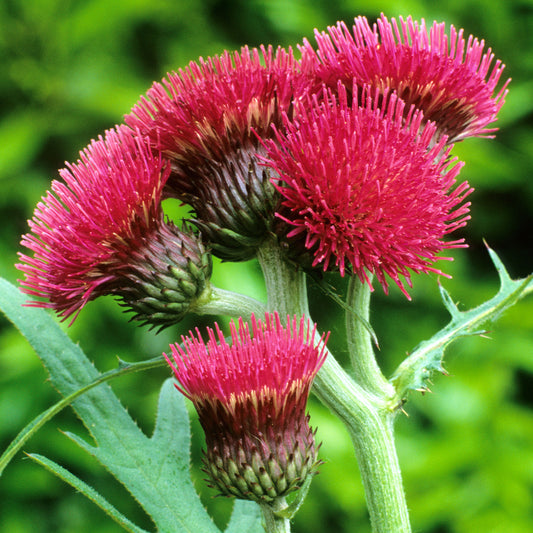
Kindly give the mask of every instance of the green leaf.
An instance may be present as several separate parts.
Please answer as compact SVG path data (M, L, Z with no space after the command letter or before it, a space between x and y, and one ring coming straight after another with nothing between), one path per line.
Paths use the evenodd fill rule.
M495 252L488 247L489 253L498 273L500 280L500 288L497 294L491 299L475 308L468 311L460 311L447 291L441 285L440 290L444 305L451 316L451 320L446 327L441 330L428 340L422 342L414 350L399 366L390 381L395 385L396 393L391 403L391 407L395 408L403 402L410 390L426 390L426 382L434 371L444 372L443 361L445 348L453 341L459 337L481 334L485 332L483 328L486 324L495 322L506 310L512 306L521 298L533 291L533 274L524 279L512 280L501 261Z
M236 499L234 504L233 511L229 522L225 530L225 533L264 533L262 513L258 504L254 502Z
M176 499L182 503L178 508L168 512L176 522L170 531L185 531L189 532L204 531L218 531L212 523L208 525L203 521L205 510L201 507L203 512L199 514L197 506L200 501L196 493L190 477L190 431L188 414L183 395L176 390L170 378L163 385L159 399L157 419L153 435L149 440L149 444L145 444L133 458L134 461L142 461L151 467L154 496L158 493L173 493ZM113 471L117 478L126 477L133 466L131 462L132 457L118 457L112 449L92 446L76 434L65 433L82 448ZM169 478L165 472L174 472ZM150 453L149 457L144 457L142 453Z
M121 513L100 494L93 488L64 468L53 461L39 454L27 454L30 458L69 484L78 491L85 496L99 507L117 523L127 531L133 533L148 533L147 531L137 526L128 519Z
M0 457L0 477L11 460L30 438L47 422L63 409L68 406L77 398L91 389L102 383L129 373L148 369L161 366L167 363L162 356L145 361L130 363L119 359L119 367L105 373L88 385L79 389L73 393L65 397L33 419L28 425L23 428Z
M167 405L170 400L163 390L159 406L161 416L174 426L163 429L160 425L153 438L148 438L137 426L107 384L102 384L75 399L73 407L82 420L96 443L94 447L85 442L85 447L124 485L152 518L160 531L170 532L218 532L192 485L189 474L189 452L190 442L187 412L180 405L179 394L175 394L171 404ZM48 313L41 309L22 306L27 299L15 287L0 278L0 307L30 343L49 372L51 382L63 396L68 396L102 377L79 347L70 340ZM174 439L169 439L170 434L179 435ZM159 435L168 435L163 440Z

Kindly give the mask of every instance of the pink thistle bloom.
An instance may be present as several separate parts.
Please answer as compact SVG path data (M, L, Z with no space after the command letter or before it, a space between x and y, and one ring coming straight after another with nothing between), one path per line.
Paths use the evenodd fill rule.
M271 47L251 50L245 47L239 52L228 53L191 64L187 68L171 73L160 83L155 83L126 118L127 123L149 137L153 146L171 161L172 170L164 193L179 199L192 206L196 216L195 222L217 255L225 259L234 260L246 259L254 255L256 247L264 238L275 207L275 192L270 183L268 170L257 167L256 152L263 150L256 136L272 136L271 124L282 125L282 112L289 111L298 77L298 65L291 52L280 48L275 51Z
M390 277L408 297L401 276L411 285L409 271L442 273L431 266L442 249L465 246L462 239L444 243L442 237L466 224L469 204L462 201L472 190L466 182L454 188L456 178L462 165L449 158L451 147L445 148L446 138L442 137L435 144L433 123L422 124L421 112L406 111L405 103L394 94L378 98L377 90L367 90L355 95L365 103L361 107L349 105L345 88L339 82L338 99L326 90L321 103L316 95L297 109L297 121L287 121L285 133L278 132L277 142L268 142L268 155L263 162L273 167L280 177L276 185L283 198L283 207L278 216L294 228L286 234L289 239L303 237L306 249L314 256L312 266L320 265L326 270L336 267L343 276L348 269L370 284L367 272L374 273L386 292L388 285L386 276Z
M234 322L230 323L232 345L228 345L217 323L214 331L208 328L208 340L206 344L196 328L196 337L191 331L189 338L182 337L183 345L171 345L172 356L165 356L179 382L176 387L193 402L206 436L206 471L214 485L223 494L268 503L300 487L307 476L314 473L318 464L314 433L309 426L309 416L304 412L312 381L326 358L325 344L327 337L315 344L315 328L303 319L287 317L287 324L283 327L277 314L267 314L264 323L252 316L251 329L239 318L238 328Z
M22 262L16 266L26 275L21 284L24 292L49 301L30 301L29 305L54 309L64 318L78 314L87 302L105 294L117 294L136 314L135 319L159 325L175 322L198 292L204 289L211 266L202 246L192 234L184 233L171 224L165 224L161 207L162 191L170 171L168 162L153 154L145 139L123 126L106 132L105 139L101 137L80 153L80 160L59 172L63 181L54 180L51 189L37 206L33 218L29 223L31 232L22 237L22 244L33 252L33 256L19 254ZM189 261L198 266L200 271L189 272Z
M448 136L449 143L473 136L485 136L498 129L486 127L494 122L506 96L509 79L496 91L504 66L499 60L495 61L490 48L484 53L485 42L470 35L465 41L462 30L457 31L452 25L447 33L444 23L434 22L428 33L424 20L419 23L409 18L389 21L383 14L371 28L365 16L356 18L352 34L344 22L339 22L337 26L328 28L329 34L316 32L318 52L314 51L308 42L304 42L303 51L307 61L315 62L319 78L334 89L339 78L350 89L354 79L360 87L366 84L379 89L381 93L393 89L406 102L408 110L412 103L423 112L426 120L436 121L439 132Z

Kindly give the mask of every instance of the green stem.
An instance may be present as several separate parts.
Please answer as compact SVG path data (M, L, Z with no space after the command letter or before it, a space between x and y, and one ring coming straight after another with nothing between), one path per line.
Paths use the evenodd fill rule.
M316 395L347 427L353 442L360 470L373 529L374 533L407 533L411 531L400 468L395 447L393 431L394 413L388 409L385 400L360 388L340 366L334 357L330 353L315 379L313 390Z
M357 276L352 275L349 282L346 305L355 312L346 311L346 322L347 342L350 359L356 381L367 390L378 395L393 396L396 391L383 375L377 363L374 352L372 337L368 329L358 317L358 315L369 324L369 309L371 290L368 283L362 283Z
M282 516L282 511L287 508L287 504L285 498L278 498L271 504L262 504L260 505L265 521L265 529L266 533L290 533L290 520Z
M363 482L373 530L377 533L407 533L411 532L408 510L403 488L402 477L395 446L393 430L393 419L387 411L371 410L365 416L364 423L359 425L356 431L350 428L351 435Z
M211 285L208 298L197 302L196 306L193 310L194 313L201 315L226 315L232 317L250 317L253 313L257 316L264 315L266 309L263 303L248 296L212 286Z
M267 291L268 307L269 312L277 311L281 317L288 315L309 316L306 281L302 271L285 260L276 239L267 239L259 249L257 257L263 272Z
M318 398L337 416L344 422L352 438L361 472L374 533L407 533L411 531L402 480L393 437L394 412L388 409L389 396L381 390L370 391L354 381L344 370L330 352L315 379L313 389ZM284 260L281 251L276 242L270 241L265 243L258 253L258 258L264 273L268 297L268 307L271 312L275 310L282 314L297 314L309 316L304 273L296 269Z

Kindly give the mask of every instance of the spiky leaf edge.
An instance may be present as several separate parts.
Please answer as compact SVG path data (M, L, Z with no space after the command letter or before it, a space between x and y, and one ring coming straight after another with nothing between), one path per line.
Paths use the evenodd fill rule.
M429 339L421 342L405 360L397 368L390 381L395 387L396 393L388 405L394 410L403 404L409 392L413 390L420 391L427 391L427 382L434 372L445 373L443 362L445 348L454 340L461 337L482 334L487 332L482 328L485 324L495 322L505 311L511 307L521 298L533 291L533 274L523 279L515 280L511 279L503 263L494 251L487 246L492 261L499 275L500 285L498 293L491 299L468 311L460 311L448 292L440 284L440 292L445 306L451 316L451 321L442 329Z

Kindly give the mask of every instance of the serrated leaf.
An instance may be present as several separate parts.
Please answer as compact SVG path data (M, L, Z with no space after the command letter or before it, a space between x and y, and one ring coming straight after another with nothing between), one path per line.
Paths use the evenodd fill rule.
M0 476L13 457L21 450L24 445L41 427L63 409L71 404L75 399L100 384L123 375L164 365L165 363L163 356L148 360L134 363L124 361L119 358L119 365L117 369L114 369L100 375L100 377L84 387L65 397L33 419L30 423L23 428L0 457Z
M228 524L225 530L225 533L264 533L262 513L258 504L254 502L236 499L234 505L233 510Z
M137 468L136 464L142 464L150 470L150 475L145 478L149 485L145 489L158 498L162 494L172 494L172 499L180 503L176 509L167 510L174 524L172 529L164 529L156 522L161 531L202 532L218 531L205 511L191 481L190 474L190 432L189 419L183 396L173 387L172 380L168 379L163 385L160 395L155 429L152 437L142 444L137 453L132 451L128 457L117 455L112 448L99 446L95 449L78 436L70 435L83 449L95 456L98 461L110 468L118 478L127 478L132 468Z
M215 533L219 532L204 508L189 479L189 469L163 458L169 453L158 439L150 439L140 430L107 384L102 384L75 400L73 407L96 442L95 455L110 472L124 485L152 518L161 532L196 532ZM49 372L51 382L64 397L102 377L79 347L70 340L47 312L42 309L23 307L26 299L14 286L0 278L0 307L30 343ZM189 443L180 450L188 465L189 455ZM184 445L183 438L178 444ZM186 489L179 487L181 482ZM175 417L176 423L182 423Z
M21 450L24 445L42 426L59 412L74 401L78 397L92 387L85 387L62 399L51 407L40 414L36 417L26 426L22 429L0 457L0 477L4 470L16 453Z
M131 533L148 533L147 531L137 526L121 513L100 494L93 488L64 468L53 461L39 454L27 454L30 458L64 481L85 496L99 507L113 520L127 531Z
M454 340L461 337L483 333L482 326L488 323L493 323L509 308L517 302L520 298L533 291L533 274L524 279L516 280L511 279L501 261L494 251L489 248L489 253L498 273L500 280L500 287L498 293L491 299L475 308L468 311L460 311L444 288L440 289L444 304L451 316L451 320L448 325L428 340L424 341L417 346L408 358L401 363L391 378L391 383L395 386L396 394L391 403L392 408L399 405L405 398L410 390L425 390L427 381L434 371L443 371L443 360L445 348Z

